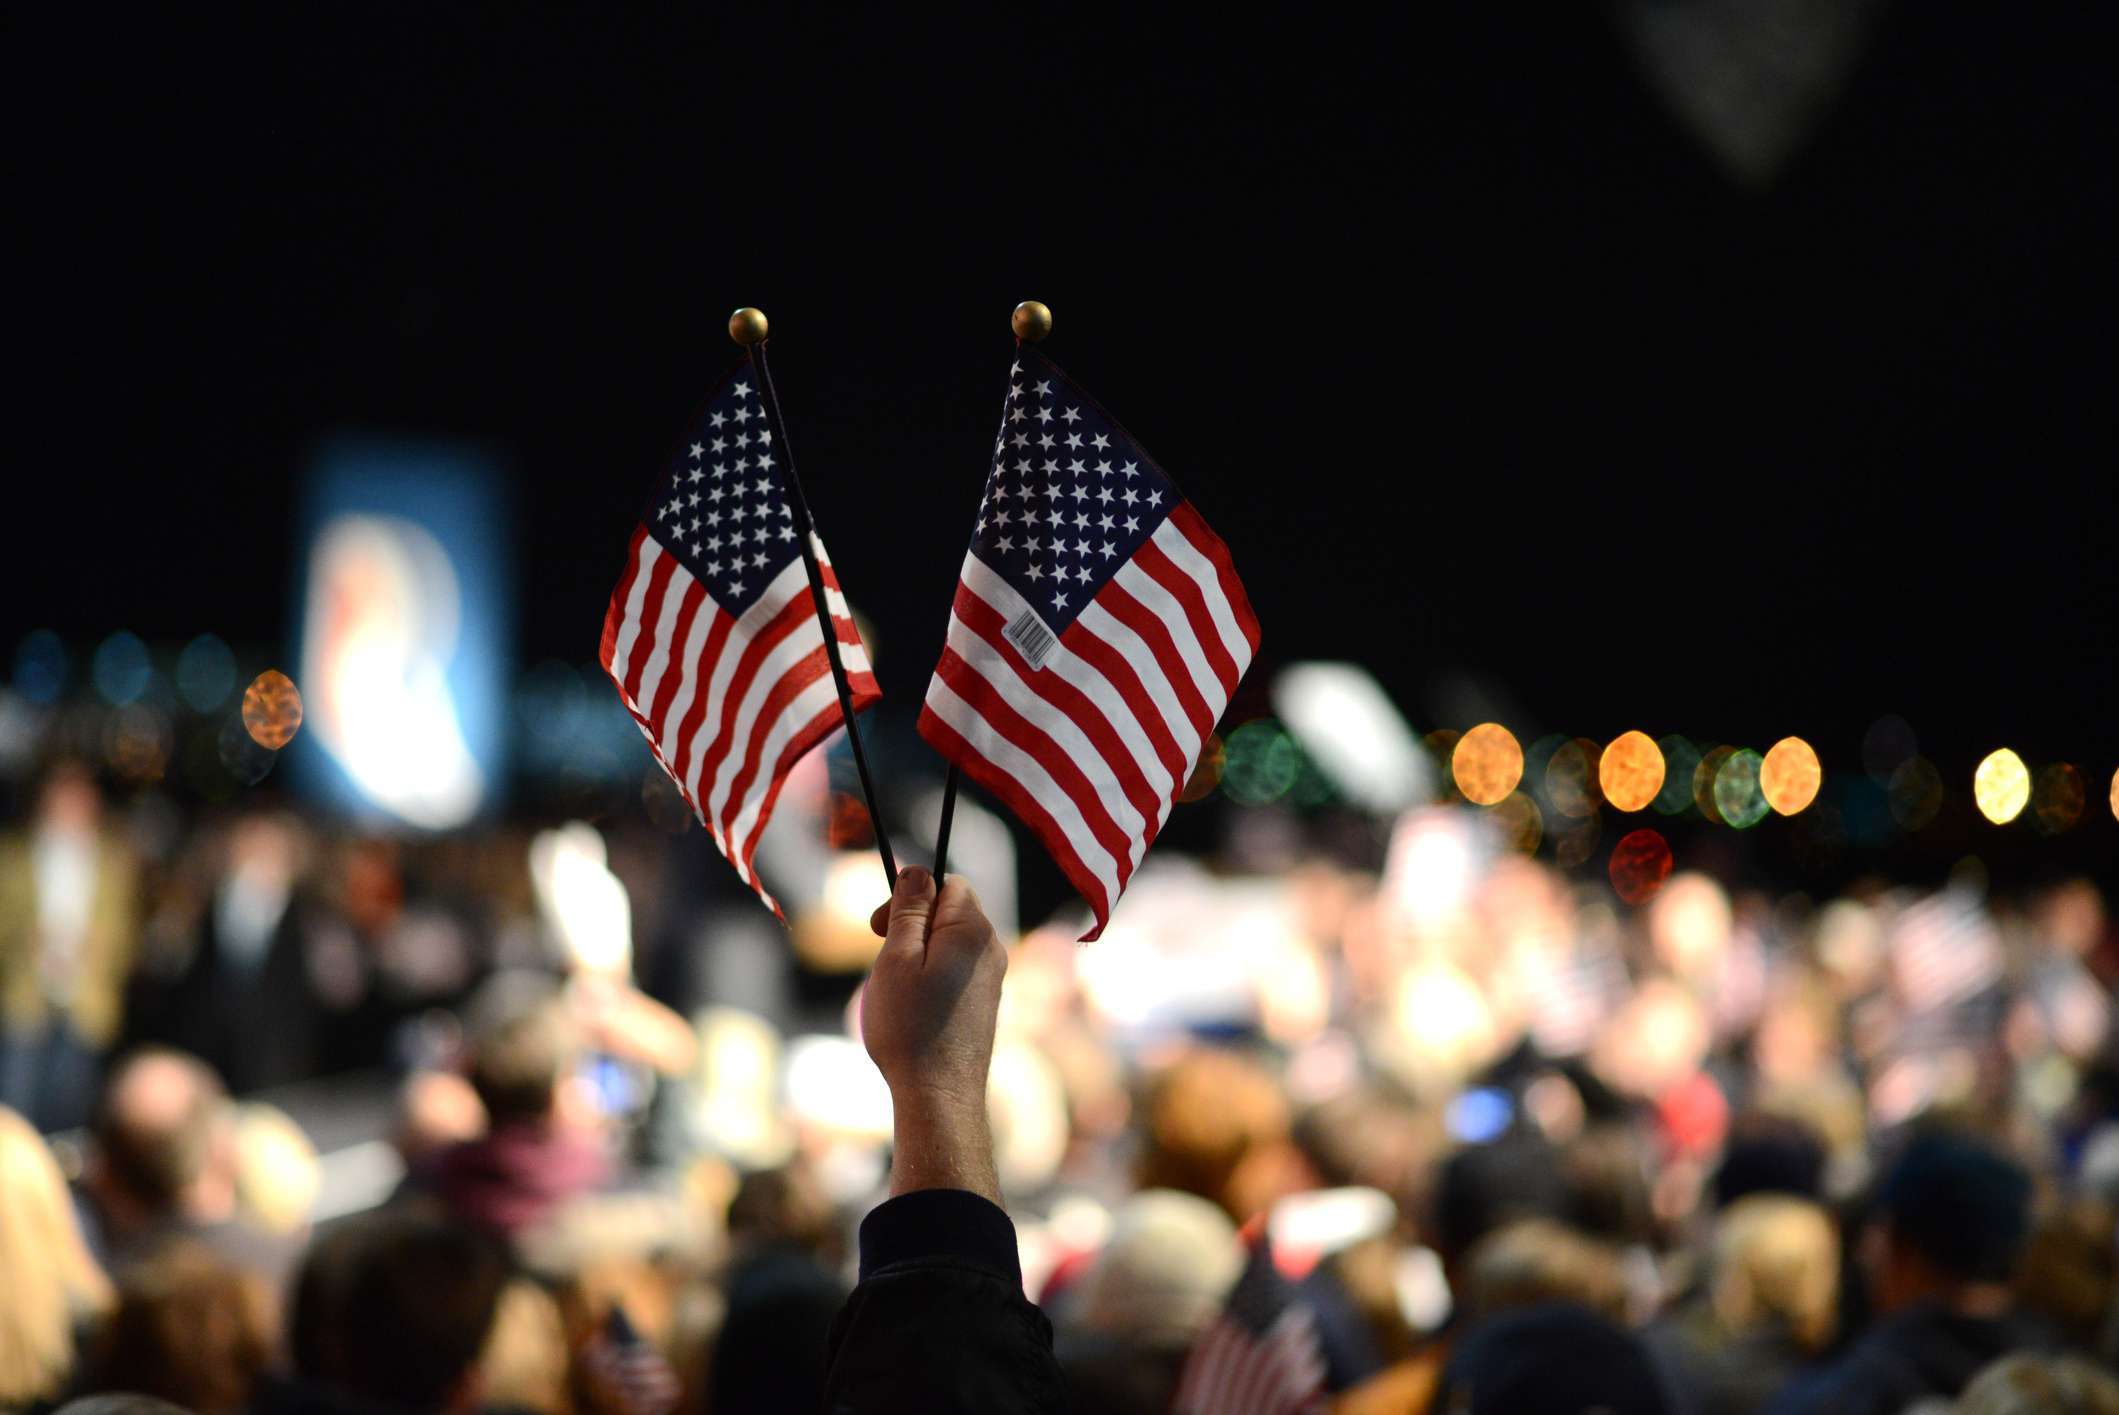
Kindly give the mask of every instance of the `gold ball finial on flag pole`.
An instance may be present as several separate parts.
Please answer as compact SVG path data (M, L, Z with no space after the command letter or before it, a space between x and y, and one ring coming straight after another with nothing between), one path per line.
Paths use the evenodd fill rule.
M1025 342L1036 343L1048 336L1052 328L1052 314L1047 306L1037 301L1026 301L1016 307L1011 318L1011 326L1016 336Z
M747 347L754 346L765 341L768 336L768 321L763 312L753 307L743 307L733 313L729 321L729 333L734 342Z

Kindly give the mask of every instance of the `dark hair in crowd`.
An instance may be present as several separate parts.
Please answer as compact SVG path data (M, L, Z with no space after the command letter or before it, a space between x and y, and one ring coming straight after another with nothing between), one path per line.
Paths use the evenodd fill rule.
M305 1380L367 1400L411 1411L432 1410L444 1405L481 1353L510 1271L505 1255L492 1239L420 1214L391 1214L366 1221L316 1245L296 1287L291 1343L297 1370Z
M118 1065L104 1091L93 1122L95 1146L102 1166L115 1183L143 1204L157 1211L169 1209L206 1169L228 1113L225 1088L209 1066L188 1054L160 1047L146 1047L131 1054ZM156 1069L187 1091L175 1113L165 1119L152 1114L154 1108L139 1106L128 1082Z
M2031 1180L2019 1166L1965 1134L1937 1131L1915 1137L1888 1172L1876 1199L1892 1237L1947 1274L1968 1281L2005 1282L2013 1275L2030 1230Z

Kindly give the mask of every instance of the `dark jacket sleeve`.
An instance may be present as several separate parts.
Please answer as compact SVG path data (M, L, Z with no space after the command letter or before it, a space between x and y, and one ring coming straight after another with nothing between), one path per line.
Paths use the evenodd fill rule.
M1060 1415L1065 1403L1048 1320L1023 1294L1013 1226L1004 1211L978 1195L959 1190L924 1190L891 1198L867 1216L860 1230L861 1279L831 1329L824 1406L827 1415L954 1414L1000 1415L1021 1412Z

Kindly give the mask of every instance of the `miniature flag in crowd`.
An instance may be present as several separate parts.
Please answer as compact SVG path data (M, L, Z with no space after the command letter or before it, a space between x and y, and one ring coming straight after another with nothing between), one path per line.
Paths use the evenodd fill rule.
M762 899L780 913L752 870L752 858L784 779L799 758L842 725L840 706L767 419L746 365L711 400L705 424L662 482L632 542L625 569L608 605L599 658L659 760L724 855ZM821 539L811 536L857 712L879 699L880 691Z
M919 718L919 731L943 756L1009 806L1041 840L1095 913L1094 939L1198 762L1202 748L1256 651L1260 633L1226 547L1169 479L1113 419L1045 358L1025 347L1019 352L975 534L963 564L944 649Z
M1276 1270L1270 1244L1262 1238L1250 1253L1246 1268L1227 1298L1223 1311L1200 1335L1188 1354L1173 1407L1177 1415L1311 1415L1324 1409L1327 1368L1313 1314L1291 1283Z

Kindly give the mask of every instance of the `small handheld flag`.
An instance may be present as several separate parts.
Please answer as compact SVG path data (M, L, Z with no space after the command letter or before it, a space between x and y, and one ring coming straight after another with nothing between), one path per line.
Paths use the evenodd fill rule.
M1198 762L1203 746L1258 649L1259 627L1225 545L1165 473L1100 405L1025 342L1020 342L971 547L964 558L944 649L920 713L919 731L951 764L999 798L1037 835L1095 913L1094 940ZM1018 341L1041 338L1051 319L1038 305L1027 320L1018 311Z
M712 397L702 426L662 480L634 538L604 620L599 658L658 760L738 874L777 915L781 911L752 870L752 859L787 773L804 754L844 724L858 750L853 716L882 696L828 557L801 498L759 349ZM764 338L764 317L746 309L730 322L732 334L749 346ZM887 868L895 874L864 760L856 755Z

